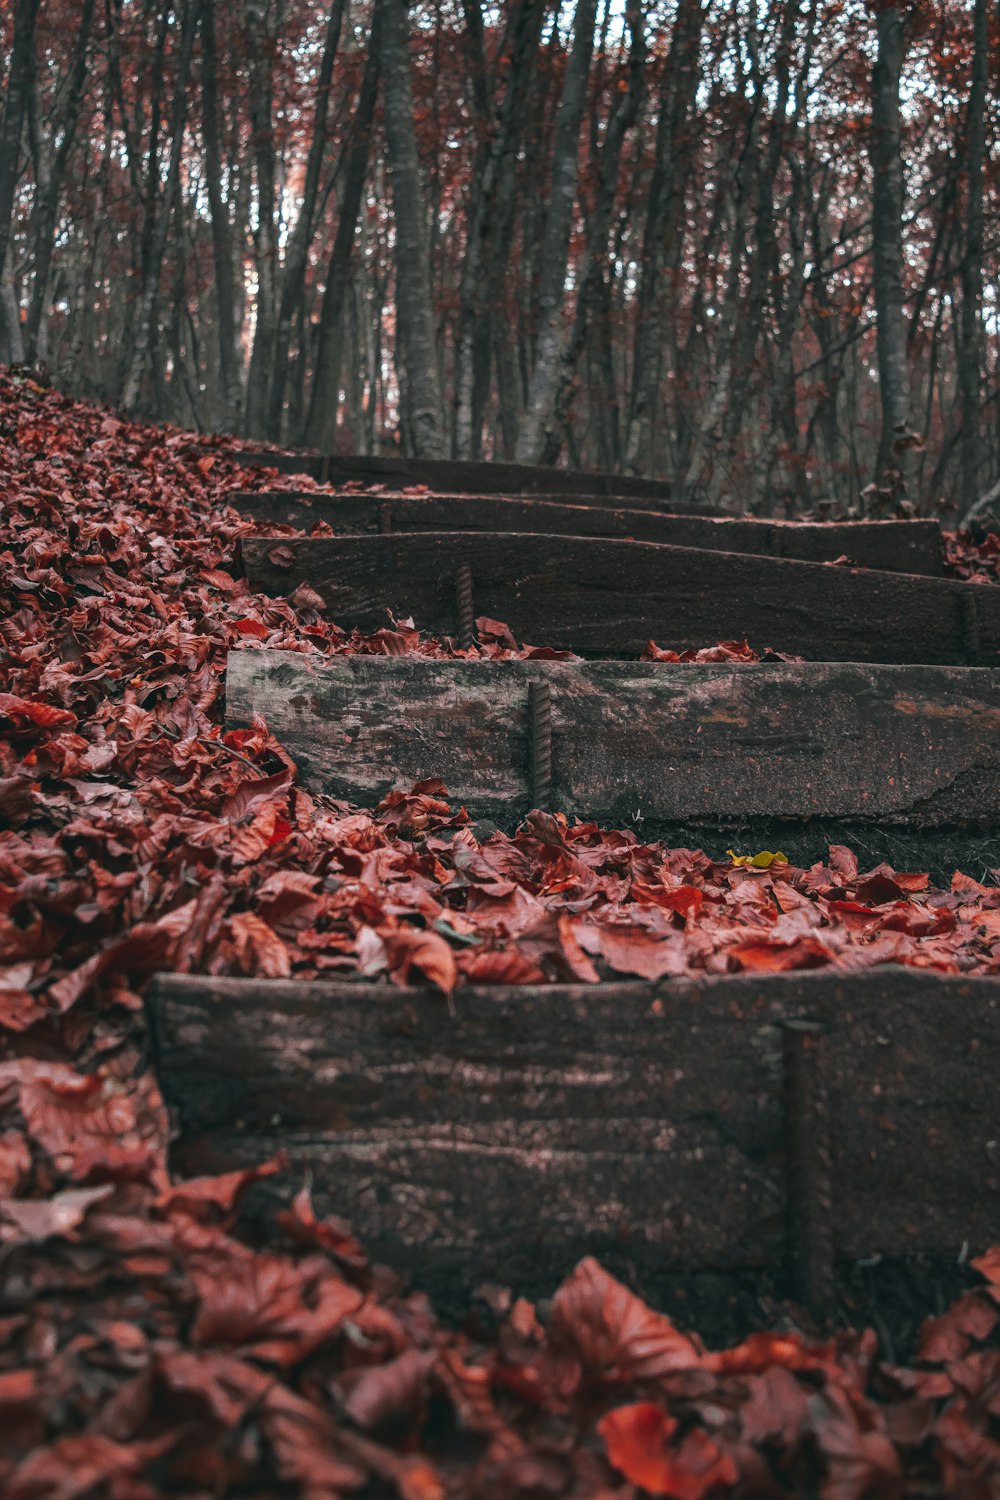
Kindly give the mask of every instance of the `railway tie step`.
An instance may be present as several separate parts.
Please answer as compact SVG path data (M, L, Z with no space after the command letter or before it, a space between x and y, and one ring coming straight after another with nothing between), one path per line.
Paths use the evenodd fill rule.
M227 675L227 723L247 726L258 712L295 759L306 786L366 805L428 777L441 777L453 798L478 816L511 823L539 804L535 765L539 732L531 694L546 687L547 806L609 827L683 825L691 834L765 820L803 823L818 819L922 831L960 826L1000 830L1000 674L992 669L826 663L697 664L460 660L352 655L325 657L254 647L230 653Z
M291 474L305 474L326 484L358 483L366 487L390 484L397 488L421 486L447 493L546 494L639 497L661 502L670 500L672 487L668 482L549 467L500 462L473 462L356 455L318 455L238 451L222 455L246 467L264 467Z
M497 534L524 533L619 538L723 551L832 563L846 556L850 565L938 577L944 572L941 528L933 519L836 522L797 522L673 513L591 502L579 495L571 503L546 499L464 495L344 494L280 491L236 492L229 500L243 516L260 524L292 525L306 531L317 521L327 521L338 535L457 530Z
M289 594L304 580L321 595L339 625L371 631L387 623L387 611L399 618L412 616L423 631L454 636L458 626L454 581L461 567L470 568L475 613L505 622L519 639L596 656L638 655L649 638L678 650L745 636L812 660L1000 666L1000 590L954 580L617 539L515 534L500 537L462 532L421 532L358 537L243 538L241 557L251 588L276 595Z
M318 1210L347 1217L375 1256L412 1267L418 1284L448 1300L491 1278L529 1295L549 1292L582 1254L594 1254L651 1296L670 1272L704 1270L762 1276L831 1317L839 1269L865 1258L959 1255L965 1242L986 1247L1000 1229L1000 981L886 967L851 973L825 971L666 982L471 988L446 998L430 989L368 984L160 976L148 1001L162 1087L180 1128L175 1165L195 1176L258 1163L280 1146L289 1151L289 1167L254 1191L287 1199L310 1174Z
M375 1256L405 1265L446 1310L488 1280L544 1297L585 1253L656 1300L691 1276L798 1297L823 1324L836 1321L839 1295L863 1263L955 1261L1000 1234L1000 980L885 966L645 982L467 987L447 997L429 985L158 976L147 1000L161 1085L178 1127L174 1165L196 1175L253 1165L282 1147L288 1165L253 1188L261 1227L308 1178L319 1210L345 1216ZM364 805L433 776L478 817L511 824L538 807L693 844L711 830L773 828L798 841L837 827L942 850L956 833L985 858L1000 831L1000 592L943 578L938 527L920 521L807 526L671 514L652 488L623 505L612 492L496 467L353 462L315 464L316 476L468 493L240 497L245 516L304 528L320 517L352 536L243 538L242 559L251 587L281 595L309 582L342 626L369 630L411 614L423 630L471 644L478 615L507 622L518 638L608 659L571 661L308 655L251 647L229 654L226 719L235 727L262 713L310 788ZM671 665L632 661L650 637L678 650L745 635L810 661ZM826 566L844 555L866 567Z

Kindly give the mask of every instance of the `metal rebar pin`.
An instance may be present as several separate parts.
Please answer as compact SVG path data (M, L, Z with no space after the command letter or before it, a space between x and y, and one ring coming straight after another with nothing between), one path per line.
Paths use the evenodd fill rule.
M392 531L392 507L388 502L384 502L379 505L378 512L378 528L379 534L390 534Z
M531 803L534 809L548 810L552 787L552 710L550 684L536 680L529 685L530 784Z
M473 645L475 632L473 604L473 585L470 564L464 563L458 567L455 580L456 592L457 632L460 647L467 649Z
M784 1123L786 1175L786 1232L790 1277L796 1295L820 1321L831 1317L835 1304L835 1255L829 1113L824 1067L825 1033L821 1023L797 1019L783 1023Z

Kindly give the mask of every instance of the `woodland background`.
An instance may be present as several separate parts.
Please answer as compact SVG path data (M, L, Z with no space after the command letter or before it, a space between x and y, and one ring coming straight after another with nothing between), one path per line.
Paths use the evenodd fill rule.
M509 0L36 0L6 0L0 181L0 359L46 367L61 389L157 420L323 450L516 459L669 477L678 499L781 514L829 500L874 514L901 501L954 516L989 494L1000 469L1000 196L995 159L1000 12L979 0L872 6L857 0Z

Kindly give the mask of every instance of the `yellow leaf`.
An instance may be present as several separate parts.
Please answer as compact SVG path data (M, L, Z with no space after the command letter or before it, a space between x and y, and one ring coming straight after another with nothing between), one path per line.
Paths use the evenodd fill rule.
M787 857L783 852L762 851L754 855L737 855L731 849L726 851L735 866L766 869L775 864L789 864Z

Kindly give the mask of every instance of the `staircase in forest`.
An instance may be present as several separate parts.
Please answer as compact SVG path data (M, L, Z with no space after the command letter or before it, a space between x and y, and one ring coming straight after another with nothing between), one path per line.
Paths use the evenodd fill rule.
M507 623L516 635L587 659L464 660L237 651L229 659L226 717L237 726L262 712L310 790L365 804L434 776L477 818L510 828L534 810L575 815L689 846L736 839L818 860L832 841L940 873L973 854L1000 866L1000 591L944 577L939 529L930 521L794 523L670 513L664 487L500 466L347 460L315 461L317 478L381 486L375 493L279 491L237 497L245 516L301 533L245 536L241 557L251 587L282 596L308 583L343 626L374 630L391 614L467 644L480 616ZM468 987L448 1001L431 986L161 976L149 1001L163 1090L181 1126L177 1160L191 1173L249 1164L283 1143L292 1166L258 1190L287 1195L309 1167L320 1207L346 1217L378 1256L405 1257L423 1283L446 1300L487 1279L537 1293L591 1252L649 1292L697 1275L755 1279L801 1298L821 1321L835 1317L838 1274L858 1260L947 1257L1000 1236L1000 980L887 967L624 982ZM680 650L748 634L777 648L770 660L670 666L637 659L650 638ZM319 520L336 535L305 534Z

